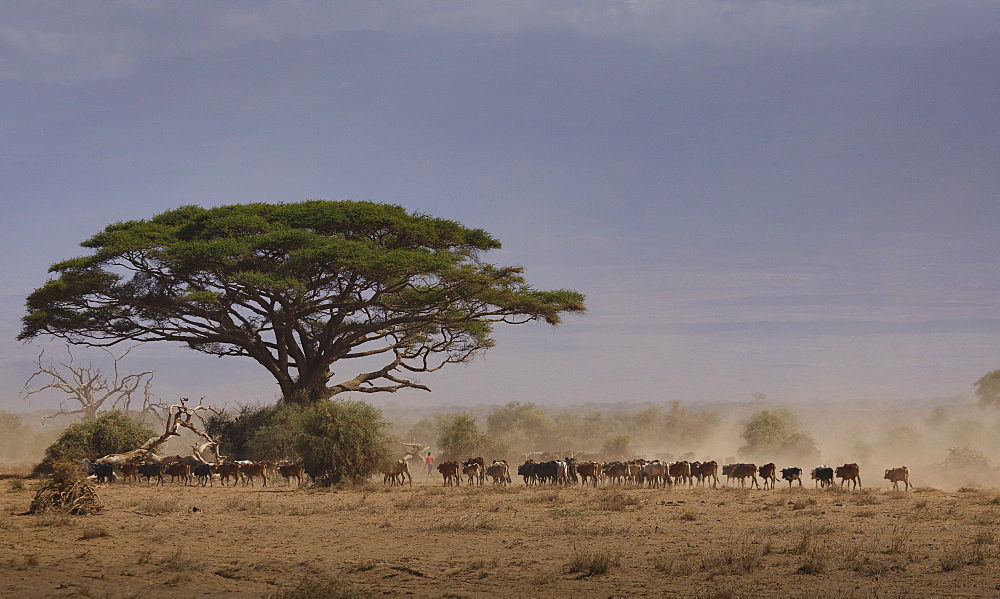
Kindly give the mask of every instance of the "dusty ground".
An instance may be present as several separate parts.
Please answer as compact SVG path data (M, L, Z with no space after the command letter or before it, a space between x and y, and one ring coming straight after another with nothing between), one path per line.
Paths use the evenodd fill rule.
M1000 596L1000 491L969 488L950 493L923 487L905 494L880 488L855 492L796 487L790 490L579 488L442 488L438 479L391 490L378 483L347 490L324 491L288 488L103 486L97 491L106 508L96 516L25 515L39 482L7 476L0 483L0 596L135 597L242 596L318 597L322 596L410 595L430 597L593 596L799 597Z

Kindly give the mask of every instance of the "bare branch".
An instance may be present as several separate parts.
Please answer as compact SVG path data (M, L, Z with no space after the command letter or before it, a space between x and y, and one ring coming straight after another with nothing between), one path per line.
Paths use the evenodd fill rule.
M24 400L49 389L64 393L68 398L64 399L55 413L43 416L41 421L62 415L82 414L84 420L94 420L101 410L107 408L128 411L131 407L133 395L142 387L144 395L141 413L151 413L163 419L156 409L164 406L152 400L150 386L155 370L150 370L122 375L119 365L135 346L129 347L119 357L106 348L100 348L112 358L112 376L91 364L78 366L71 347L67 342L66 349L69 359L56 365L53 361L44 362L45 349L42 349L34 362L37 369L26 382L22 390ZM32 384L40 377L48 377L48 382L36 387Z

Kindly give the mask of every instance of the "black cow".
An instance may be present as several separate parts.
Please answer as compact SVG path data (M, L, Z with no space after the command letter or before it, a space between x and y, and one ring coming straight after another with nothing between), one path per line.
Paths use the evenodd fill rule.
M525 485L534 485L537 481L536 467L539 465L530 460L518 467L517 474L523 478Z
M214 486L212 474L212 468L210 464L204 463L195 463L192 469L193 474L195 475L203 488L207 484Z
M792 482L797 480L801 488L802 484L801 477L803 473L802 469L798 467L794 467L781 470L782 479L788 481L791 489Z
M113 465L109 463L95 463L93 466L94 472L97 477L97 484L108 483L113 483L116 478Z
M151 483L151 478L156 477L158 480L158 485L164 482L162 474L162 466L159 464L150 462L148 463L141 463L138 467L138 475L146 479L148 485Z
M536 475L540 482L549 482L554 483L557 479L559 471L559 464L555 461L550 461L548 462L544 462L536 465Z
M834 468L823 465L813 469L811 473L811 478L815 481L814 485L818 485L822 487L832 486L834 482Z

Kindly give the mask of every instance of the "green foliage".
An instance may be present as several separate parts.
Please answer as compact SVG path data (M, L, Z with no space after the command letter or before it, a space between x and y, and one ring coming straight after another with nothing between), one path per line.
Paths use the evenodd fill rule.
M761 410L755 413L744 423L742 437L746 444L738 450L740 454L752 459L771 461L785 459L792 459L807 462L819 456L815 440L801 429L801 423L796 415L787 408Z
M94 251L90 255L66 260L49 268L57 277L29 295L20 340L51 334L78 343L104 343L125 340L178 342L210 355L250 357L273 374L287 403L311 403L347 391L370 392L427 387L402 377L401 373L430 371L445 363L465 362L493 345L492 324L535 321L558 324L563 313L584 313L584 295L572 290L538 291L523 279L523 267L494 266L481 260L482 253L500 248L500 242L481 229L469 229L454 221L408 212L400 206L363 202L310 201L288 204L246 204L204 208L188 205L145 220L114 223L81 245ZM332 365L337 361L382 355L386 366L333 385L328 383Z
M923 437L920 431L912 426L906 425L890 428L885 434L885 446L889 449L898 452L905 453L911 450L922 445Z
M388 426L380 411L365 402L326 400L302 409L301 420L304 430L295 436L294 448L303 461L307 472L318 485L326 486L343 482L361 482L385 467L392 459L390 445L392 441L385 432Z
M988 373L981 377L974 385L974 390L980 407L996 406L1000 406L1000 370L996 370Z
M487 417L486 422L488 435L502 440L512 447L530 449L534 451L559 451L567 446L566 436L557 432L555 422L543 410L533 403L522 404L518 402L511 402L502 407L494 409Z
M253 441L258 432L270 424L278 410L278 406L242 405L235 416L227 412L212 415L207 419L206 432L214 439L220 442L223 454L232 459L271 459L270 457L258 456L252 453L252 449L258 445Z
M28 428L17 415L5 410L0 410L0 456L9 458L20 453L18 447L23 444L30 433Z
M211 418L206 431L221 443L225 454L236 459L286 459L303 461L307 472L317 484L324 486L345 482L361 482L380 470L392 459L391 439L387 432L389 425L379 410L364 402L324 400L310 405L287 404L278 406L242 406L236 416L225 414Z
M102 414L95 420L75 423L67 427L55 442L46 449L44 459L35 469L36 473L50 473L56 463L63 461L76 461L86 458L93 460L108 454L122 453L136 449L156 434L145 424L132 420L128 415L120 411L110 411Z
M600 452L609 460L626 460L633 459L636 455L636 451L633 445L631 436L627 435L619 435L605 440Z
M486 434L479 430L475 418L465 411L447 417L443 420L436 443L440 450L442 460L463 460L473 457L481 456L490 459L506 458L510 452L509 446L501 440Z

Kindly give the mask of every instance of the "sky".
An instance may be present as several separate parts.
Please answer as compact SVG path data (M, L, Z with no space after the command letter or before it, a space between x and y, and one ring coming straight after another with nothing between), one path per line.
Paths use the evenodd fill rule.
M59 340L16 341L26 295L46 281L50 264L87 252L78 244L113 222L147 218L182 205L351 199L386 202L487 230L504 244L486 257L492 263L525 265L528 281L542 289L572 288L587 294L588 312L555 328L540 324L499 328L496 346L479 359L420 378L434 391L405 390L386 397L356 396L390 408L414 403L451 406L518 401L552 405L594 402L746 401L756 392L785 403L840 400L891 401L971 395L974 381L1000 365L1000 2L891 0L874 3L825 1L246 2L4 2L0 12L0 410L49 408L60 397L21 392L39 353L61 360L67 351ZM263 369L247 359L216 358L159 342L138 347L121 363L124 370L156 369L152 390L164 400L202 396L215 405L273 401L279 390ZM77 348L76 360L107 367L106 355Z

